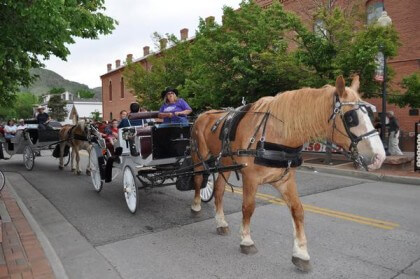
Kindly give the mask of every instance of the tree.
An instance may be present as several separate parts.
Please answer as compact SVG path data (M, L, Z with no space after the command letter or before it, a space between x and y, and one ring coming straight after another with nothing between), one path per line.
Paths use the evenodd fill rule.
M83 99L90 99L94 97L95 95L95 93L89 90L83 89L82 89L77 92L78 97L79 97Z
M51 94L61 94L65 92L66 91L65 88L61 87L57 88L58 87L53 87L55 88L50 89L48 93Z
M22 118L25 119L33 117L33 106L37 103L38 99L36 96L30 93L20 93L16 95L16 100L11 105L7 106L0 106L0 119Z
M48 59L52 54L64 60L70 53L67 45L75 43L74 38L78 37L83 38L97 39L99 34L109 34L117 23L115 20L103 14L104 6L104 0L83 1L85 0L59 1L55 0L45 1L2 0L0 6L0 104L10 103L14 98L19 86L28 87L35 77L30 75L29 70L43 66L42 59Z
M58 121L64 121L65 118L67 114L66 106L67 102L66 101L62 99L60 95L53 95L48 102L49 114L49 115L52 119L56 119Z
M400 94L397 92L390 96L390 102L396 104L400 107L410 106L412 108L420 108L420 72L416 72L411 75L404 77L402 81L402 88L406 89L406 92L404 94Z

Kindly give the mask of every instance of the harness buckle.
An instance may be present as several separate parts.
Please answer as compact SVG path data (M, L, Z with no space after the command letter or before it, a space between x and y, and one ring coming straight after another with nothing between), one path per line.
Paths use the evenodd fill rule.
M252 145L255 141L255 137L251 137L253 138L250 138L250 142Z
M265 137L263 135L260 140L261 142L265 142Z

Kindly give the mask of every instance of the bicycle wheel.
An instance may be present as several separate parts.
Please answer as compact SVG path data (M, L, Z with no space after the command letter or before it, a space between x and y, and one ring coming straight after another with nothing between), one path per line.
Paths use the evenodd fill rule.
M5 184L5 178L4 174L0 169L0 191L4 188Z

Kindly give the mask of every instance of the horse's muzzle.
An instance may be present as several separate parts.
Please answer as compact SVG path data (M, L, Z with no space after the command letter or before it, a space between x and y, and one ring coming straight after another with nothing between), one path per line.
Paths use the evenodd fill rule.
M368 169L371 170L376 170L380 168L386 157L385 153L381 154L375 154L371 159L370 165L369 163L368 165Z

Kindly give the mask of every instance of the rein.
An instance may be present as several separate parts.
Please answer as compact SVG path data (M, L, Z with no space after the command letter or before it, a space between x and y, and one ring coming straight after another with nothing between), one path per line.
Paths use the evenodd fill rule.
M357 146L359 142L365 139L375 136L380 135L375 129L363 134L359 136L354 135L349 129L356 126L360 123L359 122L356 111L360 109L364 113L366 113L366 107L371 105L363 101L351 102L341 102L337 93L334 93L333 102L333 111L331 115L328 120L329 123L333 119L332 142L334 138L334 130L338 131L342 135L350 139L351 142L349 148L349 152L343 152L338 150L332 146L327 144L330 148L344 155L352 160L356 166L362 167L368 172L368 168L366 162L363 157L363 156L359 154ZM339 130L336 125L336 118L338 114L342 121L345 128L345 133ZM342 109L343 106L357 106L357 108L348 111L344 113Z

